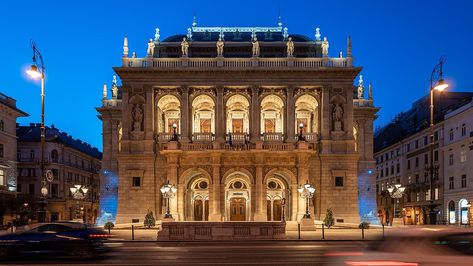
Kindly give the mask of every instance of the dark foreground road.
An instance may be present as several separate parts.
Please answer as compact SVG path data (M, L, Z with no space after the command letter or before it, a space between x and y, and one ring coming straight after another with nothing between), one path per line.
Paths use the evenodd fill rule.
M328 241L324 242L318 241L269 241L265 242L247 241L245 242L174 242L170 243L144 242L133 242L115 243L111 251L103 256L92 259L79 260L72 258L42 258L18 259L14 261L0 262L4 264L49 265L78 264L85 265L326 265L327 260L341 252L353 252L360 251L369 243L360 241Z

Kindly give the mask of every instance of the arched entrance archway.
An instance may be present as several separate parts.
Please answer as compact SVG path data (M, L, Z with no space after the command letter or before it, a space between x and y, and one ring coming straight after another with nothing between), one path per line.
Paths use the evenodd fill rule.
M226 178L225 183L225 220L230 221L250 221L251 215L251 182L248 176L241 172L236 172L231 174Z
M469 217L469 213L468 208L469 210L468 201L465 199L461 199L459 202L459 220L460 224L465 225L469 224L468 223Z
M455 203L454 201L450 201L448 205L448 220L449 224L455 224L456 222L455 207Z
M287 201L286 196L288 194L287 189L287 184L280 178L275 175L271 176L273 177L268 178L266 182L267 202L267 221L281 221L283 217L283 201ZM284 215L286 218L287 216L285 213Z

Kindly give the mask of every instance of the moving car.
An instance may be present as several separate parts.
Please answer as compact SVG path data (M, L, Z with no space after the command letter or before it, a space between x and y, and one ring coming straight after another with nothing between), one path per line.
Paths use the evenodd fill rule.
M36 256L43 255L63 255L78 256L86 258L105 251L104 240L108 239L108 234L104 230L86 225L86 224L71 222L56 222L52 223L41 223L30 226L24 230L17 230L16 233L0 236L0 258L16 258L17 256L32 255Z
M440 265L444 266L457 265L473 265L473 230L444 227L425 227L427 228L405 229L401 229L390 233L386 238L372 243L369 248L361 252L340 252L328 254L334 259L328 265L350 265L355 266L368 265L372 266L381 265L413 266L422 265Z

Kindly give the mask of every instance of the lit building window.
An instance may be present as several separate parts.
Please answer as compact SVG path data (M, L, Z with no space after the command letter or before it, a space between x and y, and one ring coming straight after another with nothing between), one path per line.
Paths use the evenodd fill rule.
M454 163L454 156L455 155L451 154L449 156L449 165L453 165Z
M452 141L454 136L453 128L451 128L449 132L449 140Z
M449 189L454 189L454 178L452 175L449 179Z
M4 186L5 184L5 173L3 169L0 169L0 186Z
M461 150L460 153L460 162L462 163L466 161L467 159L467 155L466 150Z
M463 122L461 130L461 134L462 136L466 136L466 124L464 123Z
M467 181L466 176L465 174L461 176L461 186L462 188L466 188L467 186Z

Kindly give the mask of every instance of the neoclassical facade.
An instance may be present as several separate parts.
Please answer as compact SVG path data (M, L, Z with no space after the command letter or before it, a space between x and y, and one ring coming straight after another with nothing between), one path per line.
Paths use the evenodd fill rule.
M195 21L185 35L175 35L160 41L159 29L149 42L146 57L138 58L135 52L129 54L128 39L124 41L122 66L113 68L121 80L121 85L114 79L110 98L108 88L104 85L102 106L97 109L103 124L103 161L101 203L102 214L115 218L117 223L129 223L143 220L147 210L152 210L160 218L167 210L167 202L161 195L160 188L167 183L175 185L177 192L170 200L170 212L177 221L278 221L284 218L288 221L299 221L304 214L306 201L300 197L297 188L308 182L316 188L315 196L309 201L309 209L314 219L323 220L327 208L332 208L336 222L354 223L375 218L376 212L373 149L373 120L378 109L373 106L371 88L365 100L362 81L359 87L361 94L353 84L362 68L353 66L350 38L348 39L346 56L329 57L327 39L322 39L318 28L314 39L299 34L289 34L280 22L276 27L198 27Z

